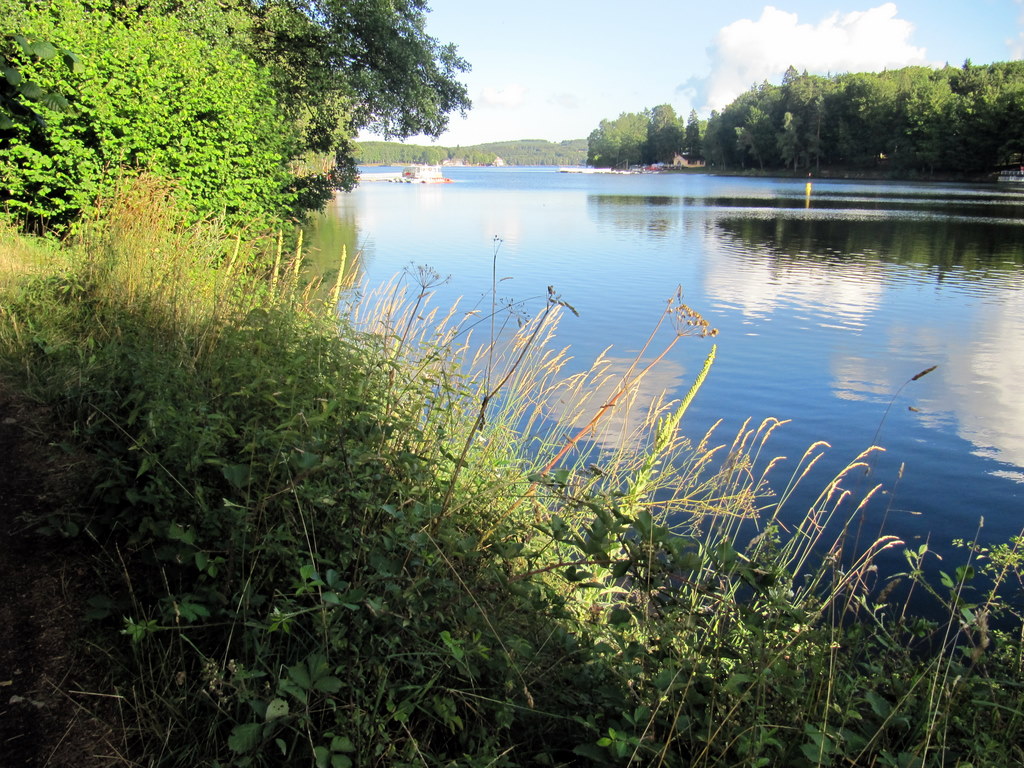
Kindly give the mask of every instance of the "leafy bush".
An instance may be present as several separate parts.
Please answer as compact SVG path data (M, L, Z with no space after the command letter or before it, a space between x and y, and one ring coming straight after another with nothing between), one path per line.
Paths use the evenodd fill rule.
M222 215L235 222L262 225L293 208L296 200L286 162L295 154L297 135L279 109L267 75L225 39L218 43L193 34L176 16L143 10L120 17L74 0L26 6L14 0L4 0L0 9L27 37L45 39L75 53L78 64L73 72L54 58L29 57L15 48L9 53L23 75L45 91L64 95L71 109L55 111L45 102L36 106L46 123L20 122L0 133L0 176L9 208L27 221L57 228L110 192L121 176L144 170L178 182L177 196L200 216Z

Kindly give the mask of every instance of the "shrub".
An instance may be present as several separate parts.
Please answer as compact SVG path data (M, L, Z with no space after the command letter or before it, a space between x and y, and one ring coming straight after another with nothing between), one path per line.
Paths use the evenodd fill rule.
M10 210L32 224L60 228L112 190L121 176L142 170L177 181L176 195L199 216L220 215L234 222L262 226L293 209L296 198L286 164L296 151L297 136L282 116L266 74L225 39L218 43L195 35L175 16L142 10L122 17L74 0L25 5L14 0L4 0L0 10L28 39L44 39L75 53L78 63L73 72L58 58L42 60L11 48L10 55L25 76L47 91L64 95L71 109L57 111L36 105L46 124L22 120L0 134L0 178Z

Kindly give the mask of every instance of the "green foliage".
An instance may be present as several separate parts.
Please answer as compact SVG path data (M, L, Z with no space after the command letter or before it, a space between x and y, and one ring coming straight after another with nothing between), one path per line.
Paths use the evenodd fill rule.
M70 51L60 49L46 40L30 40L20 33L6 36L0 44L0 54L2 58L0 69L3 78L0 82L0 131L10 131L19 122L23 123L30 122L45 129L45 119L33 106L35 102L54 112L66 112L70 108L67 99L59 92L45 89L24 74L24 62L48 62L59 56L72 73L81 71L82 66L79 57Z
M702 140L704 125L693 111L685 125L671 106L666 104L641 113L623 113L615 121L603 120L587 140L587 163L596 167L623 169L643 163L648 164L660 163L671 164L676 155L683 153L692 158L701 157L703 149Z
M387 138L403 138L418 134L437 137L445 130L451 112L464 113L470 104L465 87L456 78L470 67L450 44L443 44L425 32L425 0L398 0L394 2L350 2L346 0L306 0L298 3L276 0L242 4L252 20L250 51L257 61L272 73L275 88L287 113L303 127L302 153L334 157L333 183L348 188L355 183L354 151L350 139L363 129Z
M743 429L725 446L710 434L694 446L679 426L713 360L713 352L682 402L653 404L638 438L607 454L591 450L603 414L622 403L652 365L639 365L569 440L559 424L528 446L516 435L552 402L588 392L602 369L568 384L557 377L565 358L542 347L564 302L549 291L543 312L479 369L454 357L464 329L438 318L427 304L433 275L421 269L406 300L397 286L349 321L301 280L301 249L289 258L279 243L243 243L212 226L183 226L165 188L146 177L124 192L49 269L5 281L0 344L2 371L51 409L93 463L96 479L77 513L26 520L42 534L64 534L95 550L107 586L88 603L110 676L99 691L117 696L126 716L126 759L149 765L348 765L995 766L1024 761L1024 697L1019 607L999 594L1024 576L1023 540L993 547L961 542L967 560L933 576L928 546L905 551L906 573L878 579L876 556L902 544L889 536L851 553L846 534L860 512L844 486L863 475L865 456L831 481L803 518L784 527L777 516L788 495L771 497L758 455L778 422ZM674 300L662 320L676 330L660 358L685 336L713 334L699 314ZM901 580L935 599L945 613L923 619L893 600ZM817 444L794 466L790 489L821 455Z
M412 163L439 164L447 160L473 165L491 165L499 156L506 165L579 165L584 162L586 151L585 141L579 140L556 143L539 140L523 140L490 143L465 147L445 147L410 145L393 142L381 142L365 141L356 144L356 161L362 164L403 165Z
M756 163L758 168L818 169L821 165L877 172L888 170L902 175L942 173L981 174L1021 162L1024 146L1019 128L1019 96L1024 84L1024 68L1017 61L975 67L968 62L961 68L911 67L877 73L842 74L827 78L798 73L791 67L780 86L759 84L711 117L707 130L705 153L712 164L728 168L744 168Z
M588 138L588 150L587 163L596 167L606 167L623 169L641 163L647 151L647 147L650 119L648 113L623 113L614 121L602 120L599 126Z
M76 73L43 60L24 68L41 87L67 94L72 108L57 113L44 107L46 126L20 124L0 140L0 161L11 208L29 220L59 227L94 204L98 197L110 194L119 177L143 169L178 182L177 197L199 215L223 215L232 221L262 223L294 206L295 199L286 165L295 145L264 74L226 44L211 44L191 34L175 17L142 12L129 23L100 11L88 9L75 0L61 0L24 13L24 27L34 35L55 41L77 52L81 65Z
M18 32L2 40L3 76L0 80L0 185L15 214L32 228L62 228L110 192L120 178L144 171L178 182L177 196L199 217L218 215L236 225L262 227L298 211L321 208L336 188L351 187L356 180L350 137L365 127L387 135L440 134L450 113L469 107L464 88L454 77L467 67L451 46L443 46L423 32L426 7L422 2L380 3L317 2L305 4L159 0L155 3L64 0L43 4L18 0L1 0L0 10ZM328 154L331 164L317 173L297 173L292 161Z

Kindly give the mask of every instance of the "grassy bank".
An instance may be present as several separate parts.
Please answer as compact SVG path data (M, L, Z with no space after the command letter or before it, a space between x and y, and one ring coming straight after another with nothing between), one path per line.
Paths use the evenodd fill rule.
M777 515L824 447L812 445L791 477L773 478L769 420L732 436L686 440L679 426L703 373L683 402L657 402L638 420L611 418L629 406L648 369L679 343L712 364L708 325L677 298L668 304L658 333L623 377L598 360L587 375L563 377L564 353L546 344L567 304L550 292L537 314L514 333L496 321L430 309L428 269L363 300L339 318L335 286L302 283L300 246L241 242L211 225L181 227L159 184L124 191L75 241L58 249L2 231L0 349L3 376L52 412L52 432L88 458L90 478L76 506L26 519L36 536L71 541L92 560L86 619L101 674L90 692L118 705L121 760L130 765L352 765L979 766L1024 763L1021 620L999 593L1020 583L1019 541L992 550L964 547L964 562L929 586L927 549L908 552L903 583L928 592L948 611L946 621L926 621L892 600L897 574L878 574L873 556L904 545L887 536L852 552L845 535L862 503L845 489L857 462L828 484L797 526L783 526ZM468 332L488 337L469 357Z

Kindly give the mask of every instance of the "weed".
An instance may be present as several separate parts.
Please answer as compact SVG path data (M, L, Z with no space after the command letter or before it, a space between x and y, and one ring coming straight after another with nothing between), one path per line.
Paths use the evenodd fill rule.
M69 518L32 520L40 535L64 533L95 549L106 587L89 602L98 652L110 673L96 688L122 702L131 760L152 765L439 765L890 766L998 765L1024 760L1021 612L1001 591L1021 583L1020 540L990 548L963 541L967 561L931 580L927 547L906 551L906 578L946 607L946 623L929 622L888 601L895 576L880 578L875 559L902 543L886 535L852 552L847 533L877 489L856 498L848 488L870 462L870 449L828 482L807 511L791 510L796 487L808 481L828 445L812 445L774 493L770 482L781 467L767 448L780 422L769 418L720 443L716 429L693 441L682 430L685 413L715 357L712 348L685 399L665 401L652 375L684 337L713 335L701 316L674 296L645 348L631 361L602 356L589 372L565 377L567 353L551 345L566 304L552 288L538 299L542 310L521 325L453 308L435 310L429 296L439 276L425 268L338 313L344 270L326 296L301 281L302 242L245 242L208 224L183 227L159 184L142 180L39 270L5 269L0 361L26 391L49 403L99 469L88 506ZM35 249L5 235L7 254Z

